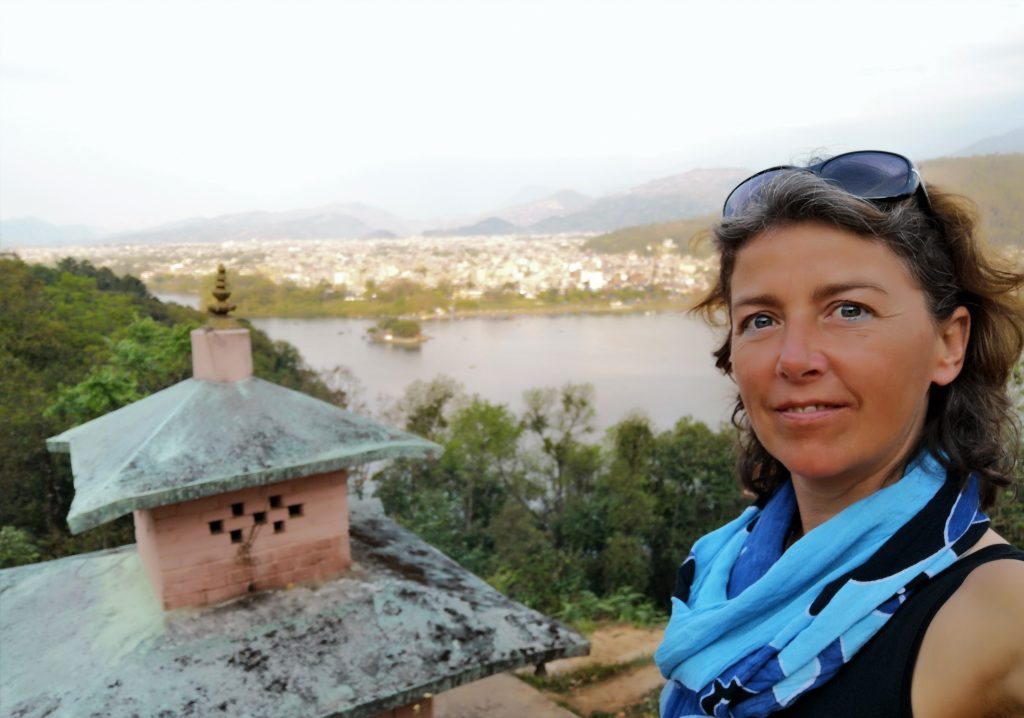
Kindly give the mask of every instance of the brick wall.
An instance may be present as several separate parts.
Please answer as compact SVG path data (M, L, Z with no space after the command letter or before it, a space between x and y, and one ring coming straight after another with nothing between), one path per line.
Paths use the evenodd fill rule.
M342 573L351 563L348 534L346 474L342 471L311 476L135 512L136 539L140 556L155 591L165 609L212 604L253 591L330 579Z

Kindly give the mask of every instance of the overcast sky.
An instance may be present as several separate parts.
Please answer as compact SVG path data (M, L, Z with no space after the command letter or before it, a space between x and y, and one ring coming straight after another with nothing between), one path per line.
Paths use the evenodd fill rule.
M357 200L420 218L479 212L508 200L525 187L602 192L698 166L761 167L812 153L878 146L924 159L1024 125L1024 0L801 2L786 0L671 2L578 0L470 0L188 1L0 0L0 217L35 216L56 223L83 223L114 229L249 209L283 209Z

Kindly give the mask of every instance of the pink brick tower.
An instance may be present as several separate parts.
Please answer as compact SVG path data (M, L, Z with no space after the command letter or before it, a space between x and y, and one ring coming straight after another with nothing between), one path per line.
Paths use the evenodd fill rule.
M165 610L214 604L251 592L325 581L339 576L351 566L347 496L348 467L381 458L431 456L441 452L438 446L315 399L254 377L250 332L231 317L224 267L220 267L208 324L191 332L193 378L48 440L50 450L70 452L77 493L67 520L75 533L129 512L133 513L138 552L157 597Z
M345 469L295 478L272 484L235 490L208 497L133 511L137 546L146 571L165 610L215 603L253 591L283 587L335 578L351 565ZM235 307L229 304L224 265L220 265L214 296L218 301L209 308L214 317L208 326L191 332L193 379L202 381L232 383L251 379L253 368L250 333L227 316Z

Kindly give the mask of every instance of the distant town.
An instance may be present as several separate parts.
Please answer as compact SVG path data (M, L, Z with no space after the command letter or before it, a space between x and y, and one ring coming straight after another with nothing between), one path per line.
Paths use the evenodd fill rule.
M554 291L562 292L658 289L663 295L683 297L706 290L713 261L679 253L674 240L664 239L647 248L647 253L597 254L584 246L590 234L517 237L412 237L400 239L276 240L227 241L218 243L132 244L20 249L16 252L26 261L52 264L67 255L139 277L155 292L196 292L221 262L234 275L259 274L275 283L340 292L353 301L378 288L405 279L427 287L449 287L454 299L478 299L489 291L502 290L530 300Z

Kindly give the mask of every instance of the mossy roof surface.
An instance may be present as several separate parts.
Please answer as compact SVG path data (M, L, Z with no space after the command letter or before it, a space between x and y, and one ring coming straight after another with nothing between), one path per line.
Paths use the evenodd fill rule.
M309 396L256 378L227 383L189 379L47 440L47 447L53 452L69 452L76 494L67 518L71 532L78 533L139 509L144 509L389 458L417 458L441 454L440 446Z
M0 571L0 703L3 715L18 718L53 716L159 716L163 718L198 716L362 718L504 670L588 652L586 640L564 626L504 596L435 549L380 514L353 512L351 521L354 568L345 576L317 587L263 592L212 607L161 612L133 545Z

